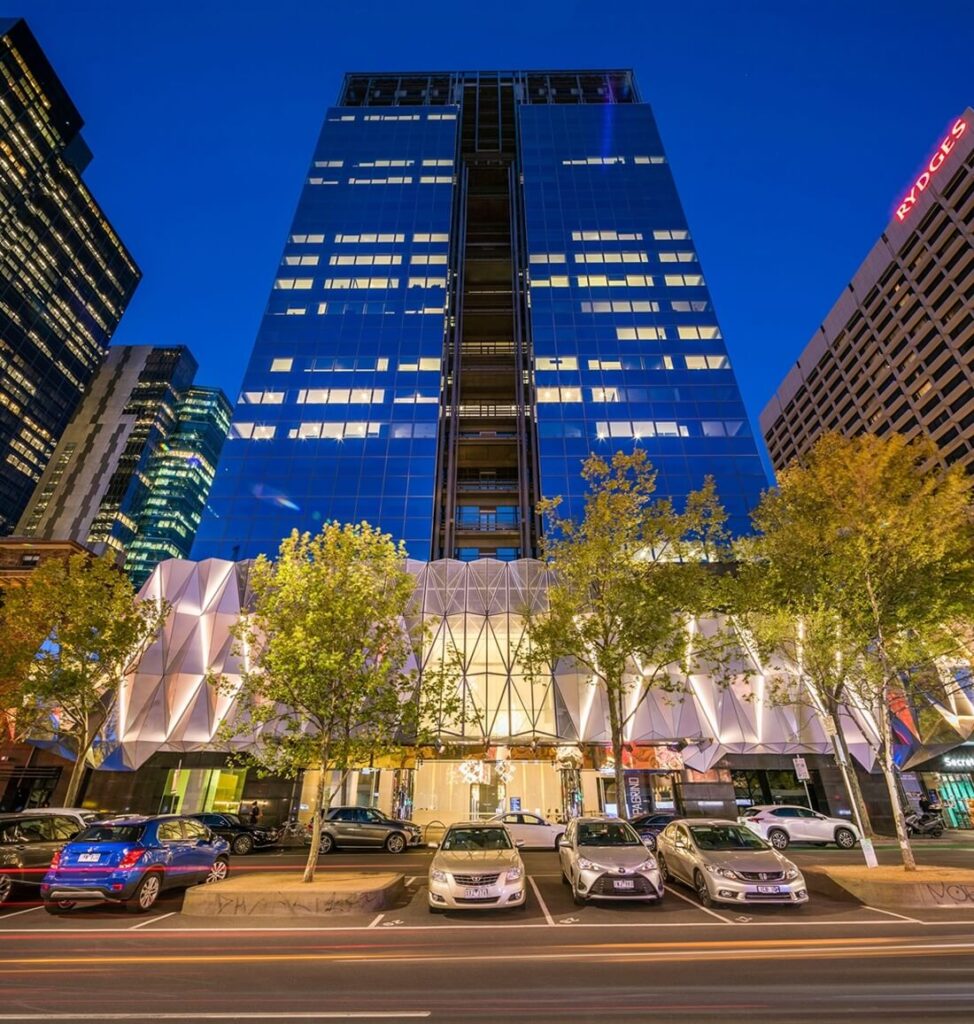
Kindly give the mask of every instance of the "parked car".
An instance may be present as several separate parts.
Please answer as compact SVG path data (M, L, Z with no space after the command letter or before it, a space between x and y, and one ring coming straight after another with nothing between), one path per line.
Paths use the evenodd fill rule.
M428 905L430 913L439 913L445 910L481 910L505 907L516 908L526 906L525 870L516 844L505 826L489 821L455 823L450 826L439 844L429 868Z
M51 914L65 913L80 903L110 902L124 904L127 909L137 913L149 911L164 889L189 887L200 882L214 882L226 878L229 870L228 843L193 818L172 815L136 816L116 821L95 823L87 828L55 854L40 886L45 908Z
M550 822L535 814L524 812L511 812L498 815L490 819L491 823L505 826L515 842L519 841L527 848L555 849L560 838L566 833L566 824Z
M200 822L216 834L227 840L232 853L238 855L246 855L254 850L274 845L278 839L278 830L250 824L242 820L239 815L232 813L203 812L187 816Z
M82 808L49 807L25 809L24 813L39 815L53 815L71 818L76 821L79 830L96 821L103 819L104 815L93 810Z
M325 813L322 828L320 853L325 854L336 848L384 848L388 853L398 854L403 852L410 846L418 846L422 839L422 829L416 823L389 818L374 808L364 807L332 807Z
M7 902L19 886L32 888L35 899L44 873L57 851L81 830L77 820L66 815L29 812L0 814L0 904Z
M648 814L640 815L630 819L630 823L650 849L656 849L656 838L666 825L675 819L676 815L671 812L654 812Z
M825 845L833 843L844 849L852 849L860 839L859 832L855 825L845 819L826 816L802 806L790 805L755 805L745 810L738 820L777 849L783 850L792 842L804 842Z
M559 843L559 858L563 883L571 886L575 904L582 905L593 899L634 899L657 902L663 898L664 886L656 858L629 822L611 818L580 818L570 822L565 835Z
M799 868L748 828L734 821L718 819L677 819L659 834L657 850L661 874L665 880L679 881L692 887L705 908L713 903L741 904L748 903L767 903L804 904L809 900L806 884Z

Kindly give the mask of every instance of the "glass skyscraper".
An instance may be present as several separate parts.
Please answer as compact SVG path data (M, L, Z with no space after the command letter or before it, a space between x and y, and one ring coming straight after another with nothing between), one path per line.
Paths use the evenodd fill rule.
M678 502L712 473L736 531L742 531L766 481L700 264L650 107L641 101L630 71L347 74L338 105L327 112L250 361L194 556L241 558L272 552L291 528L316 530L323 520L369 521L405 541L413 558L514 559L537 553L536 500L561 494L573 514L581 512L581 462L588 453L645 448L659 471L659 491Z

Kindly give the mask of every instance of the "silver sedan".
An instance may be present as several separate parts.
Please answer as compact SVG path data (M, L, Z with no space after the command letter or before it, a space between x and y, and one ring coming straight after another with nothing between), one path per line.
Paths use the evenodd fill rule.
M796 866L748 828L733 821L717 819L683 819L672 822L658 837L657 848L661 871L665 879L679 881L693 887L702 905L708 906L715 902L731 904L778 903L796 905L808 902L808 893L804 877Z
M575 903L580 906L594 898L611 900L632 899L655 902L662 899L664 887L656 859L633 828L626 821L604 818L579 818L569 823L565 836L559 841L558 848L563 882L571 886Z
M431 863L429 873L429 909L432 914L448 910L468 910L505 908L522 908L526 905L525 874L524 866L515 843L504 826L490 822L460 822L449 827Z

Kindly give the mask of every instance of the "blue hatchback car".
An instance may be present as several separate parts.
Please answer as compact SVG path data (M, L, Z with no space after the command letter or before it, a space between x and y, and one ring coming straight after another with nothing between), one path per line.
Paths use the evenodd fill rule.
M63 913L82 903L106 902L121 903L134 913L146 912L153 906L164 889L188 887L198 883L219 881L227 876L229 870L228 843L193 818L170 815L146 817L135 817L92 823L56 853L41 885L45 909L52 914Z

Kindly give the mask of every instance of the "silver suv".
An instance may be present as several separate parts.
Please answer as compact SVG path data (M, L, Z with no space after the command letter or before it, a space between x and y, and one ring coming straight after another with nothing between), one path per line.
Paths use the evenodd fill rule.
M364 807L333 807L326 812L323 820L320 852L325 854L336 848L384 848L388 853L397 854L401 853L411 846L419 846L423 833L419 826L411 822L389 818L374 808Z

